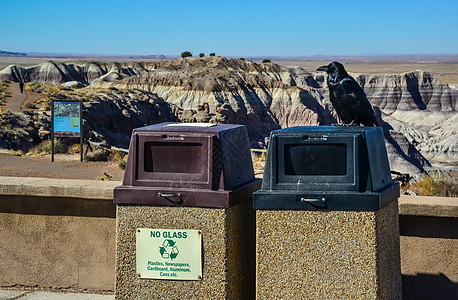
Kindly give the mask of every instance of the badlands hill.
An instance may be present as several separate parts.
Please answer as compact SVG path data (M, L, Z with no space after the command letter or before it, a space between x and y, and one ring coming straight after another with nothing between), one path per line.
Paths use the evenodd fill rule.
M86 98L85 107L85 119L91 138L122 146L126 145L132 128L155 122L174 120L190 122L238 123L247 125L253 147L263 147L271 130L299 125L329 125L337 122L334 112L330 104L324 75L298 67L286 67L271 63L260 64L240 59L228 59L221 57L190 58L151 62L104 63L83 61L72 63L47 62L28 68L9 66L0 72L0 80L49 83L66 87L81 88L74 91L101 91L99 95ZM377 117L383 125L392 169L403 172L416 173L429 166L428 160L436 164L457 164L458 124L456 109L458 92L435 79L431 74L419 70L406 73L370 75L364 74L352 74L363 87L376 112Z

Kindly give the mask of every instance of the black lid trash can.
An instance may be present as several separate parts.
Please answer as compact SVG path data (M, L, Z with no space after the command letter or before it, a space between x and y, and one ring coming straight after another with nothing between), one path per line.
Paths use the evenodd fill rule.
M382 129L378 127L362 127L317 126L313 127L295 127L274 131L271 134L265 167L263 183L260 191L256 192L253 197L254 209L294 209L319 210L323 209L334 210L377 210L382 208L399 197L399 183L392 182Z
M353 127L319 126L315 127L294 127L271 132L262 186L261 189L253 194L253 203L256 213L256 298L296 299L402 299L401 283L398 209L399 185L391 180L382 127Z

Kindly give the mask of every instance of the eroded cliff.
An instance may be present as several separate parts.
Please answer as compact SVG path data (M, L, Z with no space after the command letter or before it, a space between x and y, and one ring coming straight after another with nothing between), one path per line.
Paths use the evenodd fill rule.
M264 147L266 138L272 130L299 125L326 125L338 123L328 97L324 76L298 67L285 67L271 63L260 64L240 59L227 59L223 57L206 57L135 63L108 63L92 62L58 63L50 62L27 68L9 66L0 72L0 80L51 83L94 90L114 88L120 91L138 91L141 95L120 96L92 98L86 104L86 118L94 138L125 143L125 128L137 127L153 122L176 120L187 122L239 123L247 125L253 147ZM456 109L457 91L438 81L430 73L415 71L402 74L384 74L376 75L352 74L362 86L375 109L377 116L384 128L392 168L402 172L416 173L429 165L425 157L436 162L457 164Z

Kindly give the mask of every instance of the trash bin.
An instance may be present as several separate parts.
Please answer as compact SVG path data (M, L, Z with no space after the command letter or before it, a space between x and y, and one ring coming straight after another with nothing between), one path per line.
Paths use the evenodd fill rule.
M114 202L117 208L116 285L115 299L217 299L254 297L254 267L255 239L254 234L255 220L251 199L252 193L260 188L260 182L254 175L246 127L241 125L219 125L203 123L162 123L133 130L123 184L114 190Z
M258 298L337 299L401 299L401 283L398 210L399 184L392 182L382 129L378 127L352 127L321 126L317 127L295 127L271 132L262 187L252 196L256 214L256 294Z

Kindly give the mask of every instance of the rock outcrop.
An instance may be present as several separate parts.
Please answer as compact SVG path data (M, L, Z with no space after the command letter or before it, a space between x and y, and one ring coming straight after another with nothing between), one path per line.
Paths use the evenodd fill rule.
M440 82L429 73L420 71L405 73L394 75L358 75L355 78L364 89L372 104L378 107L386 113L392 113L398 110L427 110L433 112L454 112L456 109L457 94L445 84Z
M124 148L128 148L132 129L147 125L168 121L179 121L173 112L174 108L168 103L151 93L143 91L131 91L123 93L116 90L109 90L109 92L102 91L91 97L88 102L84 102L83 115L84 122L83 127L85 131L84 136L88 137L93 141L102 142L110 145L114 145Z
M101 88L113 88L123 91L131 91L132 96L108 97L88 102L86 119L88 124L92 124L91 118L101 125L89 129L94 132L94 138L106 139L115 132L119 133L117 139L124 145L126 133L134 126L170 120L179 120L185 122L205 122L246 124L253 147L265 147L265 139L272 130L299 125L327 125L338 122L329 100L325 79L322 75L309 72L299 67L285 67L271 63L260 64L240 59L228 59L221 57L205 57L134 63L109 63L91 62L61 63L50 62L27 68L9 66L0 72L0 80L29 81L58 84L74 87ZM456 102L458 98L458 91L451 89L426 72L416 71L410 73L373 75L352 74L364 88L369 99L375 108L378 119L383 124L392 167L398 171L415 173L429 166L428 159L455 164L458 160L456 130ZM132 91L139 91L136 97Z

